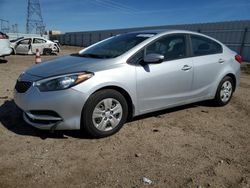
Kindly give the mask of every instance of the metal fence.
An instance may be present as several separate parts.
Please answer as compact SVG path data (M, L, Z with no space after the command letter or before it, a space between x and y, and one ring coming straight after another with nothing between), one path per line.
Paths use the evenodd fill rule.
M206 34L217 39L225 44L230 48L240 54L245 61L250 61L250 20L246 20L242 21L231 21L227 22L205 23L195 24L173 25L146 27L134 28L122 29L104 30L94 31L72 32L50 37L53 39L59 40L60 43L64 45L80 46L85 47L104 39L117 34L129 32L134 31L144 30L159 29L180 29L194 31Z

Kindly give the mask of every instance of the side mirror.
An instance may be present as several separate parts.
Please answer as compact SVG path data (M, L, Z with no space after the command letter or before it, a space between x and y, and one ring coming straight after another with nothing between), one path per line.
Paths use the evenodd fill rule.
M164 55L153 53L151 54L146 54L148 55L144 56L143 61L146 63L161 63L164 59Z

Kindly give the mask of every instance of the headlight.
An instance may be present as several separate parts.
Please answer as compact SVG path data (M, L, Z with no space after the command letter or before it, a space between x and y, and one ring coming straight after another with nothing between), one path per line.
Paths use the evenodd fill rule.
M38 81L34 83L34 86L38 87L38 89L42 92L49 91L53 91L67 89L76 85L90 78L95 74L91 73L88 73L82 72L84 73L76 73L64 75L52 77L41 80Z

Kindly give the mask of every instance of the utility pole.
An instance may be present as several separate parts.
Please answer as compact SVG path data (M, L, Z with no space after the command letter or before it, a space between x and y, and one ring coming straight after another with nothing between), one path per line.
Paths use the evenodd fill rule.
M42 17L40 4L39 0L28 0L27 16L26 23L26 33L30 33L35 32L32 30L35 30L36 33L39 34L43 35L45 31L45 26L43 22L43 18Z

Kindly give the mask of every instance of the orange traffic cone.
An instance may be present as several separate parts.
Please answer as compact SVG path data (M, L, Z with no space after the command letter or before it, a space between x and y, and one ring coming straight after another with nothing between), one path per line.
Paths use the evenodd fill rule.
M36 49L35 63L36 64L38 64L42 62L41 59L41 58L40 54L39 49Z

